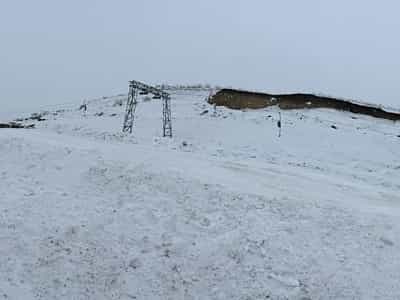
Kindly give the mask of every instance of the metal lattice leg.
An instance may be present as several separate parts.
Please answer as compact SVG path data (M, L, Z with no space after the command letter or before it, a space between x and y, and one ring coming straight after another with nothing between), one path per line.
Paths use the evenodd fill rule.
M163 136L166 137L172 137L172 129L171 110L171 103L170 98L169 96L165 96L162 98L163 106Z
M137 101L137 96L138 92L136 88L132 86L130 86L129 90L128 99L126 107L126 111L124 121L123 128L123 132L127 132L132 133L134 120L134 114L136 109Z

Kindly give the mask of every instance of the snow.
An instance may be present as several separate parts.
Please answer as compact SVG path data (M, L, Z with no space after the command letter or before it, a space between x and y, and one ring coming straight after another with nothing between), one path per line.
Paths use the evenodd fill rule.
M279 139L276 124L279 112L276 108L254 111L234 111L219 107L216 111L204 101L210 91L172 90L174 139L161 138L161 103L157 100L138 103L133 136L121 135L124 106L117 105L124 97L90 100L86 116L75 107L46 115L47 121L37 122L34 130L0 130L0 299L395 299L400 298L400 174L400 123L330 110L283 111L283 136Z

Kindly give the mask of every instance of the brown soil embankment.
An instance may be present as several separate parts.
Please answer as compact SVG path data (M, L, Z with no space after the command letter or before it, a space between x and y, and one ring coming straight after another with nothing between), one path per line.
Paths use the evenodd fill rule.
M277 105L282 109L328 108L360 114L396 121L400 121L400 113L387 111L379 107L363 104L355 103L350 101L328 97L318 96L311 94L270 94L228 89L222 89L208 100L210 104L215 104L219 106L225 106L232 109L244 109L248 108L253 109L258 109L267 107Z

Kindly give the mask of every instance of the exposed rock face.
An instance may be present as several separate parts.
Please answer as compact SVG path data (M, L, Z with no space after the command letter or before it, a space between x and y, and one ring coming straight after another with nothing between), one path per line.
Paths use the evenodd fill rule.
M386 119L394 121L400 120L400 113L392 112L387 111L379 107L355 103L349 101L333 98L318 96L311 94L281 94L277 95L229 89L223 89L207 100L211 104L215 104L219 106L225 106L232 109L258 109L270 106L277 105L282 109L328 108L360 114L368 115L373 117Z

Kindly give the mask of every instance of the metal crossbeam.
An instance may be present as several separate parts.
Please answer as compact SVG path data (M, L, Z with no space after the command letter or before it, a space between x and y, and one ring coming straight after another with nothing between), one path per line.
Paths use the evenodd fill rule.
M138 81L133 81L135 80L128 82L130 83L130 87L132 87L141 91L150 93L154 95L160 95L161 97L165 97L169 96L169 94L160 89L145 84Z
M127 104L123 127L123 132L132 133L134 120L134 116L137 104L137 99L139 91L145 93L149 93L153 95L162 99L163 107L163 137L172 137L172 129L171 106L170 95L162 90L145 84L138 81L129 81L129 91Z

